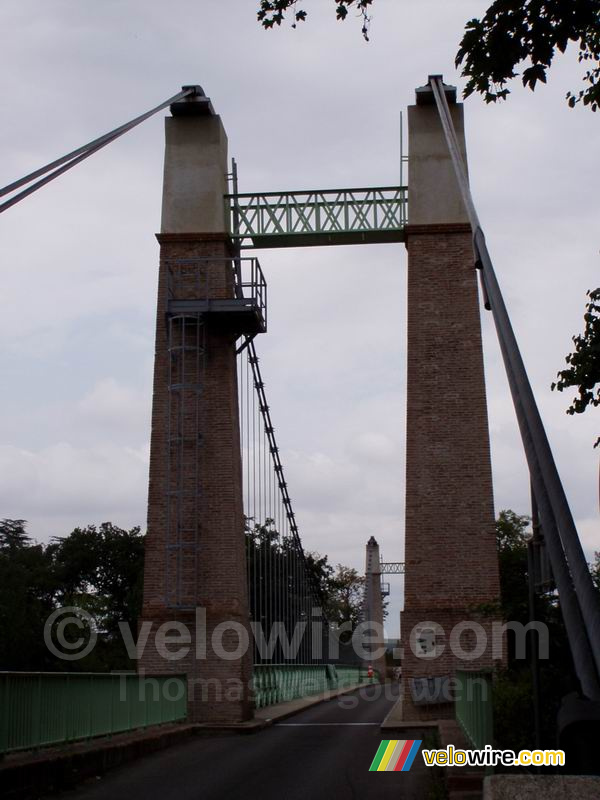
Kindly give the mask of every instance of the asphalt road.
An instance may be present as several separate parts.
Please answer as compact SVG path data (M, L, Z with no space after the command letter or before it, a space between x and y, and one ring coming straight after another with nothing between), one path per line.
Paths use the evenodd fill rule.
M255 734L196 738L143 758L109 773L104 777L61 795L61 800L193 800L334 800L341 799L376 800L428 800L434 777L418 754L410 771L406 773L369 773L369 768L382 738L393 738L388 734L382 735L379 725L395 701L399 688L388 684L385 695L381 686L373 686L318 705Z

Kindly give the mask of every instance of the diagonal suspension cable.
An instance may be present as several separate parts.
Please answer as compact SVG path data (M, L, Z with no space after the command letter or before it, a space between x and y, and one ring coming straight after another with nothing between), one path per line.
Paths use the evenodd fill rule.
M470 190L466 171L441 77L436 75L429 79L458 184L472 229L474 249L481 278L486 307L492 312L528 464L535 496L539 508L553 573L557 587L575 667L584 692L590 699L600 700L600 603L592 581L565 492L559 475L498 282Z
M7 195L45 175L42 179L0 204L0 214L68 170L129 131L166 107L186 97L196 95L202 96L200 87L183 87L182 91L150 110L61 157L37 169L25 176L7 185L0 189L0 197Z

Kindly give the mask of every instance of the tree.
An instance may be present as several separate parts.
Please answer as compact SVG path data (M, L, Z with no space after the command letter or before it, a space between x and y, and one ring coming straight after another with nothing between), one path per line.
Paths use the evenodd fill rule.
M519 622L526 624L528 620L527 545L528 529L530 518L524 515L519 515L511 510L501 510L496 521L496 539L499 563L501 598L501 614L504 619Z
M58 606L74 606L82 608L92 616L99 637L94 653L77 663L77 668L104 670L133 667L126 653L119 626L119 622L126 622L135 637L142 599L144 547L144 538L138 526L126 531L106 521L97 527L93 525L75 529L66 537L53 539L46 549L51 560L57 586L56 601Z
M553 590L536 595L536 619L547 625L550 651L548 660L540 660L540 680L542 699L542 736L545 747L553 746L556 732L556 716L563 696L576 689L577 685L569 646L557 596ZM494 733L499 745L516 749L528 748L534 740L533 719L532 680L529 662L516 658L513 639L510 635L506 668L498 670L494 686ZM505 620L526 625L529 620L527 543L530 518L506 509L499 513L496 523L496 536L499 559L501 596L501 615ZM532 643L528 633L528 647Z
M28 545L30 541L30 537L26 534L25 529L27 524L26 520L21 520L3 519L0 523L0 550L9 551L20 549Z
M335 569L328 563L328 557L315 552L302 553L293 537L281 537L272 518L267 518L261 525L246 517L246 551L249 575L249 600L253 619L262 618L269 625L276 621L281 621L292 626L296 623L294 616L306 600L312 605L321 605L324 617L335 626L350 621L353 630L360 621L362 610L365 580L355 569L339 564ZM281 613L291 615L288 619L276 620L274 616ZM283 609L279 608L281 596L288 598Z
M562 392L565 388L577 387L578 395L567 410L568 414L582 413L590 406L600 406L600 288L586 293L589 298L584 316L585 328L583 334L572 337L575 346L574 352L566 356L566 361L569 367L558 372L558 381L551 384L551 388ZM594 447L600 443L600 436L596 441Z
M566 94L571 107L581 101L595 112L600 101L600 0L495 0L481 19L472 19L468 23L456 57L456 66L464 65L462 75L468 79L464 97L478 91L488 103L506 98L509 93L508 82L517 76L516 67L527 64L522 73L522 84L534 90L538 81L546 83L548 70L551 66L557 50L563 54L571 41L579 46L579 61L589 67L584 75L584 89Z
M365 578L353 568L338 564L331 583L332 590L329 599L328 617L330 622L337 626L349 623L353 632L356 627L361 622L364 602Z
M333 581L334 571L333 567L329 564L327 555L323 556L316 552L306 552L306 563L312 577L312 581L319 598L323 605L326 617L328 612L329 599L333 591Z
M254 619L261 619L269 626L277 620L293 627L298 609L311 611L303 608L306 601L312 606L316 604L321 606L325 619L336 625L350 621L354 630L359 621L364 593L364 579L354 569L338 564L335 570L328 562L328 557L315 552L303 553L293 537L280 536L273 519L267 518L262 524L246 517L246 551L248 566L249 597L251 612ZM281 609L280 597L285 597L286 601ZM278 614L290 618L275 619Z
M45 645L43 633L45 621L53 610L56 585L52 571L50 559L42 546L33 543L26 533L26 521L5 519L0 522L0 670L38 670L54 668L54 660Z
M291 26L296 27L296 23L306 20L307 14L305 10L298 8L298 0L260 0L260 5L257 16L264 28L268 29L281 24L285 17L286 12L291 12L294 20ZM368 42L368 35L370 19L368 12L373 0L334 0L337 20L345 20L351 7L357 10L362 20L362 34Z
M587 67L583 77L584 88L568 93L567 98L571 107L581 102L595 111L600 103L600 0L494 0L481 20L474 17L468 22L456 57L456 66L463 66L462 74L467 80L464 97L478 91L488 103L507 98L510 91L506 85L518 75L515 68L523 66L522 84L534 90L538 81L545 83L557 50L563 54L569 43L574 42L579 48L579 61ZM287 11L293 15L293 26L306 19L307 11L298 8L298 0L261 0L257 16L264 28L271 28L282 23ZM373 0L333 0L337 18L344 21L350 9L355 9L361 18L363 37L368 40L370 18L368 14Z
M143 576L143 537L138 527L127 531L108 523L76 529L67 537L55 539L46 546L33 542L26 533L26 523L22 520L3 520L0 524L0 669L9 670L59 671L63 670L104 671L134 667L127 654L118 626L119 621L127 622L135 636L141 605L141 591ZM52 654L45 644L44 633L45 623L52 612L64 606L81 607L91 615L98 638L94 650L80 660L67 662ZM66 626L64 633L67 639L72 635L79 639L81 633Z
M596 551L594 554L594 561L589 565L592 578L597 590L600 592L600 552Z

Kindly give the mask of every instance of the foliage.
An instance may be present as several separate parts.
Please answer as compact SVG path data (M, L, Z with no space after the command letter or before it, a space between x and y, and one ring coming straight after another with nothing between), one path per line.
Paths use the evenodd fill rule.
M589 565L592 578L597 590L600 592L600 552L596 551L594 554L594 561Z
M306 562L318 595L324 610L325 616L329 616L329 598L333 589L333 584L334 568L329 564L327 555L323 556L316 552L306 552Z
M517 76L516 67L528 63L522 73L522 84L534 90L538 81L544 83L557 50L563 53L570 41L579 45L579 60L590 66L583 78L588 87L576 93L569 92L567 96L571 107L581 101L596 111L600 98L600 6L600 0L498 0L494 1L481 20L472 18L468 23L456 57L456 65L464 65L463 74L468 80L465 90L465 97L477 91L489 102L505 99L509 93L507 82Z
M496 538L499 563L501 594L501 616L507 620L518 621L526 624L528 620L527 545L528 528L531 519L524 515L519 515L511 510L501 510L496 521Z
M5 520L0 523L0 670L62 670L66 668L85 671L101 671L132 668L118 629L119 621L128 622L134 635L141 606L141 592L143 572L143 537L138 527L127 531L108 523L76 529L67 537L55 539L46 546L32 542L25 532L26 523L22 520ZM53 656L46 647L44 639L44 625L51 612L63 606L78 606L90 613L98 636L98 642L92 653L80 660L65 662Z
M558 372L558 381L551 384L551 388L562 392L565 388L577 387L578 395L567 410L568 414L582 413L590 406L600 406L600 288L586 292L589 299L584 316L585 328L583 334L572 337L575 346L574 352L566 356L566 361L569 367ZM600 437L595 442L595 448L600 442Z
M141 608L143 580L144 538L138 526L128 531L107 522L97 527L92 525L82 528L77 528L67 537L53 539L46 549L51 558L57 586L56 599L59 606L77 606L84 609L93 617L96 630L100 634L98 643L90 659L98 669L114 669L113 664L121 664L123 668L133 668L126 655L118 622L126 622L135 638Z
M555 592L536 595L536 618L548 627L550 652L548 660L540 660L540 675L542 719L541 724L544 747L554 746L556 730L556 716L563 696L577 688L566 632ZM515 657L513 638L509 632L507 667L498 670L494 683L494 730L498 745L512 749L530 748L534 740L532 682L529 660L520 660ZM527 625L529 619L527 545L529 517L505 509L499 513L496 523L496 534L499 559L501 591L501 613L504 619ZM528 634L528 650L531 643L531 634Z
M362 619L365 583L364 576L359 575L356 569L338 564L332 582L332 589L329 599L329 621L338 627L349 622L353 631Z
M532 699L533 693L531 672L527 669L501 668L494 677L493 692L494 739L499 746L506 745L516 751L523 749L531 749L534 742L534 724Z
M25 531L27 520L20 520L3 519L0 523L0 552L12 551L17 550L29 544L30 538Z
M336 626L349 622L353 631L361 619L364 593L364 578L353 569L339 564L335 569L328 563L328 558L317 553L303 553L292 537L280 536L273 519L268 518L262 523L255 523L252 519L246 518L246 547L249 575L249 598L252 618L263 622L263 626L269 628L274 621L283 621L287 631L293 629L299 610L309 613L315 604L320 606L327 621ZM305 609L307 592L310 606ZM287 602L281 603L280 597L287 597Z
M317 558L317 563L325 561L324 568L326 575L322 593L324 615L333 628L340 628L344 626L340 635L340 642L347 643L352 639L352 633L363 619L365 583L365 578L352 568L337 563L335 570L327 562L327 557L321 557L316 554L309 554L309 559Z
M45 646L43 636L44 622L53 609L56 586L49 557L42 546L33 544L25 532L26 522L22 520L5 520L0 521L0 670L38 670L51 668L52 658Z
M260 0L260 6L256 16L266 30L282 24L285 17L286 12L291 12L294 20L291 27L296 27L296 23L307 19L307 11L298 8L298 0ZM362 20L362 33L365 40L370 40L368 35L370 19L368 12L373 0L334 0L337 20L345 20L351 7L356 9Z
M584 88L567 94L568 103L572 107L581 102L595 111L600 103L600 0L494 0L481 19L474 18L467 22L456 58L456 66L463 66L462 75L468 79L464 97L478 91L488 103L507 98L510 91L507 87L508 82L517 76L516 68L523 65L522 84L534 90L538 82L545 83L557 50L563 54L570 42L577 44L579 51L579 62L585 65ZM298 8L298 0L260 0L258 19L266 29L282 23L288 11L294 19L293 26L307 18L307 11ZM350 9L355 9L362 20L362 35L368 40L370 18L368 14L373 0L334 0L337 19L345 20Z
M138 527L126 531L108 522L75 529L66 537L56 537L47 545L35 544L27 534L25 520L3 520L0 524L0 670L60 671L64 670L99 671L135 668L126 652L118 623L127 622L135 639L142 600L144 538ZM299 543L292 537L281 537L272 518L260 524L246 519L246 545L249 573L251 614L269 631L274 621L282 621L290 634L298 620L308 616L315 605L320 605L327 620L337 626L349 621L353 631L361 617L365 579L353 569L338 564L335 570L326 557L315 553L303 554ZM66 606L82 607L92 618L98 641L92 652L79 660L66 662L51 654L44 641L44 624L53 611Z
M281 622L290 637L297 622L302 618L308 619L313 607L318 604L318 591L311 573L307 574L304 556L298 542L292 536L281 536L277 530L274 519L268 518L261 524L250 518L246 518L246 554L248 570L249 604L252 621L260 622L266 634L270 632L274 623Z

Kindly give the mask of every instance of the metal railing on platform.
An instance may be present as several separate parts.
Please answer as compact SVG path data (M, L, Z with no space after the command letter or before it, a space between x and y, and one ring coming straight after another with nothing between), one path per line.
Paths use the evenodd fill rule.
M184 675L144 676L134 674L98 673L30 673L0 672L0 755L14 751L66 744L95 737L121 733L154 725L185 720L187 713L187 683Z
M476 749L482 749L487 745L493 745L493 710L492 687L492 671L481 671L457 671L456 675L458 686L455 707L456 718L470 743Z
M210 313L213 317L217 315L241 318L246 312L255 315L257 319L256 325L247 330L245 326L241 326L241 331L250 333L265 332L267 325L267 285L259 261L256 257L216 258L206 257L204 258L188 258L166 259L167 273L167 288L168 310L170 314L201 313ZM231 323L235 328L235 319Z

